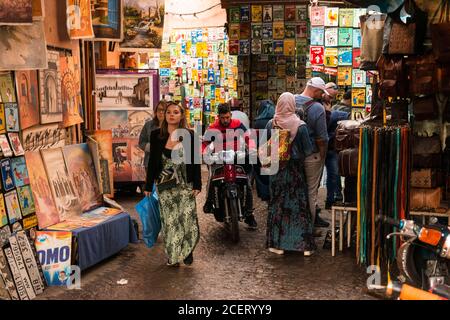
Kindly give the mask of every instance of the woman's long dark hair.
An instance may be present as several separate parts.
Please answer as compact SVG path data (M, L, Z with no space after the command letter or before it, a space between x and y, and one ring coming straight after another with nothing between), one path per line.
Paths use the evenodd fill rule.
M161 125L160 121L159 120L157 115L158 109L161 106L165 107L164 108L164 115L168 105L169 104L168 101L167 101L163 99L159 101L154 111L155 117L154 115L153 122L156 127L160 127Z
M186 115L185 108L180 105L179 103L173 102L168 102L166 106L165 117L160 127L160 138L162 139L169 138L168 125L166 118L166 115L169 107L172 106L176 106L178 107L180 111L182 116L178 128L187 129L188 129Z

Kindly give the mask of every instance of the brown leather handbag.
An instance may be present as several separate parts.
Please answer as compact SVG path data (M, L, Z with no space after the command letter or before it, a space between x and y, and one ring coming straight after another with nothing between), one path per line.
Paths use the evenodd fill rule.
M437 92L436 69L436 62L435 57L433 53L429 53L422 56L408 58L407 62L409 79L409 87L411 94L418 95L427 95L432 94Z
M411 187L420 188L434 188L438 187L442 183L440 178L441 176L440 172L436 169L428 168L429 169L414 170L412 171L411 176Z
M440 188L429 189L419 188L411 188L410 199L410 205L411 209L419 210L422 209L434 209L439 208L442 198L442 189Z
M340 152L339 153L338 157L339 167L339 175L345 177L357 177L358 175L359 148L354 148L352 149L347 149Z
M435 95L420 97L416 97L413 101L413 109L414 115L416 120L420 121L427 120L436 120L439 116L439 112L437 103Z
M387 16L386 14L376 14L370 15L360 16L361 28L361 50L360 61L361 59L360 69L365 70L376 70L376 64L378 60L382 53L383 45L383 36L384 26Z
M360 122L352 120L343 120L345 121L340 121L336 129L335 140L335 150L339 152L346 149L356 148L359 146L360 130Z
M413 141L413 145L412 149L413 155L437 154L439 154L442 152L442 147L440 138L438 135L434 135L430 137L422 137L414 136Z
M380 98L386 98L390 97L394 98L401 97L405 98L408 97L407 76L405 70L405 63L403 57L390 56L386 56L382 55L377 62L377 66L380 73Z

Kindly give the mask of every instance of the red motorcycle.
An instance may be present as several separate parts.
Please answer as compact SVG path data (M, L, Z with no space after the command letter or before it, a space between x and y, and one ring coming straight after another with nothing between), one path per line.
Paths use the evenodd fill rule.
M248 177L243 164L246 158L246 152L229 150L212 153L210 160L215 164L211 165L212 174L210 183L214 189L214 205L213 212L217 221L225 223L225 227L229 231L232 241L236 243L240 241L239 230L239 222L244 220L244 213L243 209L247 199L248 189Z

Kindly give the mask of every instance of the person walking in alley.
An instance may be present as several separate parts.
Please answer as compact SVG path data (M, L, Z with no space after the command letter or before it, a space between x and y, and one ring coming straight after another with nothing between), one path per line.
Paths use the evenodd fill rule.
M338 93L338 86L334 83L326 83L326 89L329 95L323 93L322 101L325 108L327 120L327 125L329 140L325 163L326 171L326 180L327 194L325 206L325 209L329 210L334 203L339 201L343 202L341 179L339 175L338 158L338 154L335 149L335 133L339 121L344 120L348 120L350 115L348 112L332 110L332 104Z
M145 152L144 160L144 164L147 169L148 166L150 150L150 142L151 132L156 129L159 129L162 122L164 121L166 108L167 106L167 101L161 100L158 104L155 111L155 116L152 120L148 120L144 125L143 129L141 131L139 138L139 148Z
M267 247L272 253L281 254L285 251L303 251L305 256L310 256L316 248L313 235L313 222L308 201L308 187L306 181L304 167L304 161L313 151L306 123L298 118L295 113L295 99L293 94L286 92L279 97L276 108L274 119L267 122L268 139L272 129L276 127L290 131L291 154L290 159L285 162L280 162L280 168L275 175L270 176L270 193L269 208L267 224Z
M182 262L190 266L193 262L193 252L199 240L199 230L197 214L196 197L201 191L202 184L201 179L201 168L194 158L201 151L195 149L198 144L194 143L194 133L187 128L185 110L181 105L169 101L160 130L155 130L151 133L150 144L150 151L145 190L145 195L149 196L155 182L160 204L162 233L168 258L167 264L171 266L177 266ZM181 143L177 136L177 129L188 130L190 141ZM171 158L174 154L184 161L178 162Z
M328 223L320 218L317 214L320 210L317 205L318 189L325 161L328 143L328 135L325 108L317 100L321 99L323 94L328 94L325 83L322 78L316 77L309 80L303 93L295 96L296 106L296 113L306 122L309 132L310 140L312 145L313 153L305 158L305 170L308 189L308 196L310 209L315 227L329 227Z

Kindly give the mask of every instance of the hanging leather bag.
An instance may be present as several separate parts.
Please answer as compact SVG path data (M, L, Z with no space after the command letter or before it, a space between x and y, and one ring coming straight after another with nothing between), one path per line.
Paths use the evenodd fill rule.
M436 75L437 67L435 57L433 53L429 53L422 56L408 58L407 64L408 68L409 81L409 85L410 93L414 95L427 95L436 93L438 88L437 87Z
M385 99L389 97L395 98L400 97L408 97L408 85L407 78L405 70L405 63L403 57L389 56L382 55L378 60L377 65L380 75L380 86L379 90L381 98Z
M442 198L442 189L440 188L431 189L415 188L411 188L410 203L411 209L434 209L439 208Z
M387 106L390 107L391 112L392 120L399 121L408 121L408 112L409 104L407 100L401 99L399 99L387 104Z
M335 150L339 152L346 149L357 148L359 145L360 131L360 127L359 129L361 123L359 121L349 120L345 120L339 122L336 129L335 142Z
M361 28L361 53L360 57L361 61L360 68L362 70L376 70L376 64L378 60L382 53L383 45L383 35L384 27L387 16L386 14L377 14L371 15L367 14L369 15L360 16Z
M434 135L430 137L422 137L414 136L413 141L413 146L412 150L414 155L436 154L440 154L442 151L441 141L439 136L438 135Z
M347 149L340 152L339 153L338 157L339 169L339 175L345 177L357 177L358 173L359 150L358 148L355 148L351 149Z
M434 21L437 16L440 15L439 22L441 23L431 24L432 44L434 53L437 59L440 63L450 62L450 1L446 0L441 0L439 6L434 15L432 20Z
M439 116L439 112L436 97L433 95L430 96L422 97L418 97L413 100L413 109L414 115L416 120L420 121L429 120L436 120Z
M441 181L440 177L442 176L440 172L436 169L427 168L429 169L414 170L412 171L411 176L411 187L422 188L434 188L438 187L441 183Z

